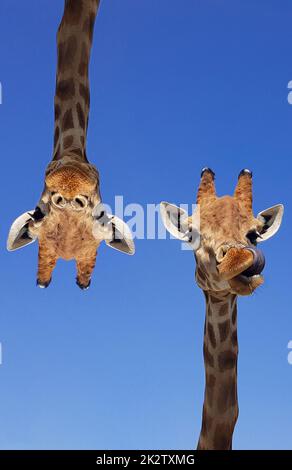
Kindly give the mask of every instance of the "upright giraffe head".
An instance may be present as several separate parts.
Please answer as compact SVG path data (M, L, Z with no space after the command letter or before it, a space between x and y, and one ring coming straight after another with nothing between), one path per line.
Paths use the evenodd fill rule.
M206 291L221 292L225 294L229 292L238 295L249 295L263 283L262 271L264 267L265 261L263 253L257 248L257 244L273 236L279 229L283 214L283 206L279 204L261 212L255 218L252 208L252 173L248 170L242 170L239 175L237 185L233 196L217 197L214 180L215 176L211 169L205 167L202 171L197 197L197 206L193 215L189 218L184 210L168 203L161 203L161 212L163 221L169 232L180 240L189 242L194 248L197 263L196 272L196 279L199 287Z
M65 0L64 14L57 35L58 55L55 100L55 121L53 157L46 170L44 189L36 208L21 215L12 224L8 238L7 248L12 251L23 247L36 240L39 242L39 255L37 283L40 287L47 287L51 280L52 272L58 258L75 259L77 263L77 284L83 289L88 288L95 263L97 249L103 239L111 247L129 254L134 254L134 245L130 230L124 222L111 214L107 214L101 201L98 170L88 160L86 154L86 144L90 99L90 93L88 71L95 20L100 0Z

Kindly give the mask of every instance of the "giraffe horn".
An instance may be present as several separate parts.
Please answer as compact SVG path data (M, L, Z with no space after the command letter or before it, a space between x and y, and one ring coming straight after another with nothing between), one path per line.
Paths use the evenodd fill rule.
M220 276L225 280L229 280L248 270L252 266L254 262L254 255L252 251L244 248L237 248L233 247L228 250L221 263L219 264L218 269Z
M252 212L252 173L251 171L247 169L243 169L239 174L238 178L238 182L236 188L235 187L234 198L236 199L245 207L248 212Z
M201 204L205 202L206 201L210 201L216 198L215 177L215 173L210 168L206 167L202 169L201 174L201 178L200 183L197 194L197 204Z

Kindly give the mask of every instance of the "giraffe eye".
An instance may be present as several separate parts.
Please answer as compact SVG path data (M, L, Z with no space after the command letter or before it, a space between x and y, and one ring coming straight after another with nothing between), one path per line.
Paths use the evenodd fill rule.
M261 236L259 232L255 230L250 230L246 235L246 237L252 244L256 245L258 237L259 238L261 238Z

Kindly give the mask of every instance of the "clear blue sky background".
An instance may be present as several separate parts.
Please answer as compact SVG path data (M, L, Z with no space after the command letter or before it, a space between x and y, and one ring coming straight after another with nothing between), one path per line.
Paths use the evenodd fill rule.
M90 291L82 292L75 284L75 264L62 261L58 263L51 286L46 290L36 289L37 243L15 253L6 253L6 238L10 224L17 215L35 206L41 192L44 170L51 156L53 129L53 103L56 57L55 36L63 8L63 0L28 0L24 2L0 1L0 78L3 88L3 103L0 107L1 201L1 293L0 340L3 346L3 363L0 367L0 445L1 449L90 448L104 449L194 448L200 428L204 383L202 348L204 313L203 295L194 282L194 261L191 252L182 252L178 241L136 241L136 257L127 257L105 246L101 248ZM239 170L246 166L254 171L255 213L280 201L286 205L285 218L280 233L264 245L267 261L265 285L252 297L239 299L239 392L240 414L234 438L234 448L292 448L291 410L292 369L287 360L287 344L292 338L291 281L291 198L292 108L287 101L287 84L292 78L292 5L290 0L122 0L102 1L96 25L91 67L92 102L89 133L88 155L100 170L103 200L112 205L115 195L124 195L125 202L157 203L164 199L177 203L193 203L201 167L208 165L216 171L218 193L232 193Z

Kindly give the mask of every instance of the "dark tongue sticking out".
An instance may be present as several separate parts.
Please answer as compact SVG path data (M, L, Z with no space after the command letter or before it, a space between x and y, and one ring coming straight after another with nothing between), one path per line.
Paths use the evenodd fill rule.
M259 249L255 247L245 247L247 248L243 248L252 252L254 256L254 260L253 263L248 269L241 273L243 275L249 277L261 274L265 266L265 258L263 252Z

